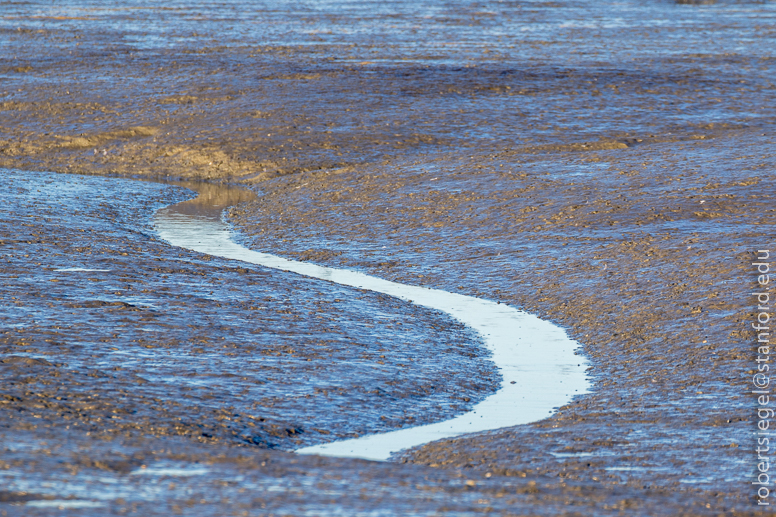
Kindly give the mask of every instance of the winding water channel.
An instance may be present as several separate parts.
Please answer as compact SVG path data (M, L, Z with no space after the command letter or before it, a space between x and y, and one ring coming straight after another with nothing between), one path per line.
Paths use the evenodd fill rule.
M211 255L295 273L339 284L386 294L421 306L443 311L480 333L493 361L499 369L504 381L500 389L475 406L472 411L442 422L303 448L296 453L385 460L398 451L440 439L532 422L546 417L573 397L587 391L586 361L576 353L579 344L568 338L564 330L548 322L504 304L440 290L397 283L349 270L333 268L287 259L270 254L251 250L235 241L236 234L222 218L223 211L229 207L252 198L253 194L243 189L225 186L214 193L211 185L206 195L158 210L153 223L159 236L172 245Z

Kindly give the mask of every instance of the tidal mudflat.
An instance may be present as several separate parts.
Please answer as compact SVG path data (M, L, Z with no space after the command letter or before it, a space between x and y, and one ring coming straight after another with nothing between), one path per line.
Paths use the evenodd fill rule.
M770 2L591 2L564 0L557 2L330 2L315 4L180 1L161 7L133 1L115 9L89 2L7 4L0 19L0 165L4 166L3 272L1 513L15 514L388 514L705 515L755 513L755 417L750 389L755 360L752 262L758 249L774 249L774 4ZM232 208L226 218L252 250L507 304L562 326L580 345L590 368L591 390L540 422L421 446L385 463L294 455L288 451L324 438L385 431L460 414L497 389L502 380L476 335L445 315L371 292L347 297L337 287L169 247L155 235L149 221L153 210L191 195L179 187L127 181L137 177L228 182L252 189L257 198ZM88 190L74 206L47 202L68 192L45 182Z
M182 437L199 444L292 451L301 446L436 421L464 412L497 388L500 377L476 334L448 317L390 297L258 268L246 269L244 264L172 248L155 235L151 220L156 209L187 197L185 189L138 181L4 170L3 282L2 349L4 455L27 454L26 460L3 462L4 498L15 502L14 493L36 492L17 501L42 501L31 506L41 509L50 498L32 490L39 439L53 448L63 447L60 469L119 464L130 474L141 466L121 443L144 437ZM73 443L73 433L113 444L111 460L95 460ZM72 508L85 511L103 489L75 476L79 489L58 487L58 501L79 490L86 503Z
M533 422L544 418L558 407L587 392L586 361L580 357L580 345L568 338L563 329L529 314L500 303L430 288L397 283L351 270L327 267L254 251L240 243L241 237L223 220L225 212L240 203L251 203L255 199L247 190L211 185L194 185L202 190L196 197L158 210L154 217L154 227L159 237L174 246L205 254L301 275L352 288L388 295L418 306L443 312L477 333L478 339L502 378L499 389L461 415L429 424L416 423L391 432L380 432L343 440L334 437L320 444L296 449L295 453L359 458L384 461L408 448L452 437Z

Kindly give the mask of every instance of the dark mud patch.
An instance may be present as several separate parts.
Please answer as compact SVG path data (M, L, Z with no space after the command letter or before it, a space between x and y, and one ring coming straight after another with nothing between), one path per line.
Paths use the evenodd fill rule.
M285 449L432 421L463 412L496 388L499 378L470 331L435 312L420 310L396 299L185 252L157 242L143 223L160 203L180 199L180 191L154 184L7 171L3 174L5 214L2 230L3 250L4 298L6 305L0 337L3 410L10 428L71 427L106 436L144 434L181 435L200 441Z

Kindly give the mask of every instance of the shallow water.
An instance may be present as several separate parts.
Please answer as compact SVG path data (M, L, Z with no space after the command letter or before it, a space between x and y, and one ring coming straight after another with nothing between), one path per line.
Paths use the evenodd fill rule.
M1 199L6 209L0 229L0 257L3 261L0 320L0 360L11 359L0 371L3 394L20 393L18 410L25 414L30 392L50 403L53 388L31 389L37 382L46 387L54 374L58 398L68 399L45 414L47 425L68 425L69 406L98 395L102 404L78 415L80 419L101 418L106 405L120 408L101 424L103 430L129 427L144 419L141 427L164 434L179 421L195 439L223 440L236 444L290 450L337 437L345 438L427 423L460 414L497 389L500 378L475 333L438 311L427 311L393 298L286 273L270 271L174 248L156 239L150 221L156 209L187 198L188 192L178 187L122 179L0 170ZM218 216L220 203L216 190L206 202ZM71 377L82 375L101 380L84 383ZM164 404L147 404L146 396L158 397Z
M772 247L773 96L776 2L740 0L640 0L317 2L312 3L181 0L163 4L134 0L113 7L89 1L5 3L0 9L0 47L4 48L0 161L8 167L133 176L266 179L261 207L230 218L258 249L452 291L526 307L571 329L593 363L597 389L541 423L422 448L401 459L446 467L507 470L559 480L569 489L550 497L543 487L519 504L483 495L473 496L503 503L494 512L556 515L566 513L701 514L730 512L752 480L751 411L743 390L751 349L741 328L751 306L743 288L751 280L741 268L752 248ZM69 332L69 368L45 370L68 375L76 368L105 369L106 357L138 372L155 368L153 392L167 395L171 386L206 387L231 397L195 405L202 416L208 404L254 414L243 402L259 393L274 393L259 410L264 416L303 415L306 433L277 441L284 450L325 440L306 424L316 422L340 437L383 431L465 411L452 380L426 398L406 384L434 387L447 370L462 378L480 378L488 357L467 334L457 345L457 369L437 357L447 339L419 338L409 356L426 353L425 368L378 365L379 351L364 359L347 344L306 365L325 365L313 380L288 354L266 357L253 379L274 378L245 397L242 383L193 375L244 364L241 358L185 351L186 365L165 361L166 346L180 353L199 330L214 329L243 344L258 338L266 351L281 349L246 330L288 299L290 274L231 271L218 290L227 260L213 259L210 278L198 277L208 258L179 250L196 268L178 264L168 280L134 274L127 284L154 294L127 297L121 272L135 269L135 255L121 258L115 243L105 255L61 254L62 246L42 246L54 267L112 268L110 272L43 271L33 263L37 237L19 230L10 270L20 273L5 289L28 296L8 303L7 326L35 341L21 353L37 357L59 347L62 310L81 313L87 323ZM425 474L409 482L412 465L370 462L368 469L398 472L393 506L376 500L383 476L362 492L346 472L336 501L360 504L363 492L373 496L370 509L396 514ZM334 285L330 303L304 304L307 291L293 300L310 314L276 342L300 344L319 313L328 315L353 288ZM330 465L348 460L293 456L303 468L246 492L339 476L337 467L310 477L313 462ZM433 312L394 300L386 312L399 321L429 321ZM354 382L336 404L325 393L306 399L320 383ZM425 515L449 509L451 494L436 486L416 496L438 501ZM268 280L279 295L253 312L248 302ZM346 513L305 485L304 498L335 514ZM148 494L144 515L174 513ZM49 474L42 463L17 476L26 482ZM397 330L377 322L361 344ZM192 315L203 322L201 329L169 328ZM333 182L324 171L350 169L351 179ZM590 151L597 139L622 147L616 151ZM373 314L353 301L341 314ZM110 331L131 317L135 322L117 338ZM386 358L402 354L403 340L395 338ZM203 515L231 513L221 506L195 509ZM369 182L375 164L386 164L387 174ZM304 514L282 500L275 513ZM167 267L168 246L151 263ZM364 319L338 327L364 332ZM376 385L388 387L389 395L366 396ZM91 304L72 310L73 292ZM234 490L218 500L247 502ZM90 147L63 145L83 135ZM610 487L611 500L598 498L599 486ZM136 321L160 313L165 323ZM272 328L283 331L286 322L277 314ZM156 298L158 312L139 306ZM128 129L141 124L150 130L136 135ZM98 428L114 429L114 419L105 419ZM62 468L61 454L46 465ZM682 506L664 505L668 493ZM569 480L594 479L581 488ZM86 276L95 288L80 289Z
M383 461L398 451L429 442L459 435L528 423L547 417L554 409L567 403L575 396L587 392L586 361L576 354L579 344L568 338L562 329L531 315L500 303L433 289L391 282L355 271L326 267L250 250L237 242L234 233L221 218L221 210L246 199L246 192L226 187L213 198L214 187L207 186L208 196L180 203L157 211L154 221L155 228L161 238L176 246L211 255L287 271L352 287L386 294L426 307L443 311L480 333L503 378L502 387L467 413L453 419L428 425L299 449L297 453L356 457ZM230 192L236 196L234 201L229 200Z

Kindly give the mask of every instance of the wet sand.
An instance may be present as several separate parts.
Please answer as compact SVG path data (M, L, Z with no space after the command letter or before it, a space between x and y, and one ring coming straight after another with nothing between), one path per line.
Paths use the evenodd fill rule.
M397 283L351 270L327 267L254 251L240 243L241 235L233 231L223 219L224 211L240 203L255 202L246 189L208 185L196 198L159 209L154 216L154 228L159 237L173 246L204 254L300 275L343 286L390 296L417 306L444 313L474 332L479 346L470 348L474 354L484 349L502 379L497 391L456 417L424 425L412 425L390 432L382 432L345 440L334 438L321 444L295 449L296 454L314 454L384 461L403 450L438 440L537 421L554 412L555 408L588 391L587 362L579 357L581 351L578 343L568 338L564 330L523 311L518 311L508 305L426 287ZM214 205L213 198L223 200Z
M1 65L0 165L24 170L229 181L253 188L260 200L231 209L229 218L253 249L497 301L532 312L567 329L591 363L593 390L539 423L418 447L393 464L299 457L280 451L324 433L361 433L454 414L496 388L498 376L483 353L469 353L473 337L448 319L364 292L361 302L302 281L166 248L139 221L164 201L181 200L182 191L142 184L143 207L106 198L82 229L55 222L73 207L25 207L30 223L6 212L4 223L4 298L22 309L7 310L3 327L3 434L1 511L8 515L67 512L18 504L77 496L95 503L96 482L137 489L107 496L101 509L71 509L73 513L299 514L305 511L352 514L371 510L397 514L640 514L649 515L754 513L754 402L748 393L754 364L752 252L776 247L773 238L773 4L726 2L693 5L658 1L591 6L583 2L482 4L373 7L332 5L318 11L281 5L274 10L190 3L160 8L109 10L80 3L65 12L43 6L5 6L0 34L8 52ZM360 341L369 349L380 336L382 347L402 354L407 340L431 346L422 370L394 367L407 378L393 388L425 401L417 414L402 399L386 406L380 393L329 390L290 402L294 376L310 376L306 359L325 372ZM201 363L227 401L184 390L187 373L180 364L154 366L172 382L147 379L138 358L168 350ZM229 360L263 350L287 360L293 376L259 366L246 380L226 376ZM131 472L165 464L207 466L209 474L153 478ZM382 310L401 316L410 340L397 337L398 322L370 334L346 330L376 323L369 314ZM240 393L260 382L278 387L259 414ZM274 300L294 299L289 308L255 309L252 287L269 285ZM123 277L97 272L53 272L54 268L93 267L82 258L90 251L103 257L95 269L122 267ZM368 378L395 355L370 351L353 386ZM191 312L208 321L207 345L190 346L200 336L180 319ZM197 361L222 336L237 356L218 355L219 364ZM157 315L126 293L146 289L145 298L168 297ZM344 330L319 354L308 347L333 328ZM352 414L324 411L331 396ZM299 359L269 338L281 332ZM448 349L450 369L434 361ZM54 386L74 399L59 402ZM427 387L446 382L443 396ZM449 395L464 388L468 402ZM20 320L37 325L17 333Z
M154 235L150 217L163 200L178 200L188 192L147 182L16 172L3 174L3 182L13 192L2 199L8 210L3 242L6 253L3 330L5 408L14 414L13 427L25 426L39 418L55 426L70 419L91 432L109 436L144 429L156 435L184 435L205 443L223 441L288 450L337 437L344 438L437 420L464 411L495 389L500 379L475 333L436 311L425 311L390 297L303 278L172 248ZM65 214L60 207L81 205L75 213Z
M313 249L313 241L322 248L343 251L331 264L356 267L396 280L437 287L505 302L566 326L592 359L593 392L565 407L554 418L529 426L420 448L407 455L406 460L431 465L488 468L510 475L544 474L574 479L595 479L604 483L720 491L726 485L732 494L739 493L744 446L752 442L747 384L753 371L746 345L754 336L746 327L752 319L746 289L753 289L749 242L766 242L771 201L766 194L750 194L754 180L741 164L748 149L728 150L730 163L718 159L714 169L696 161L678 177L649 178L650 188L638 169L643 160L670 162L677 149L655 148L601 153L593 171L578 156L542 157L521 165L522 171L489 172L487 178L469 172L479 164L502 160L487 156L462 164L446 162L410 181L394 169L366 178L342 174L310 181L319 190L305 192L289 181L286 187L268 188L260 209L299 222L300 231L291 239L282 225L248 226L257 215L248 207L231 212L237 223L255 234L254 246L286 238L287 254ZM360 242L348 229L364 216L353 212L353 206L368 206L371 213L369 241L387 246L377 261L364 253L348 253L342 236L351 236L348 245L358 249ZM682 149L681 157L711 154L708 144L695 144L694 149ZM409 264L421 256L428 259L412 268L379 264ZM753 136L750 145L758 150L767 147ZM632 176L618 174L615 169L632 167ZM477 188L455 192L450 188L476 184ZM443 168L446 178L428 181ZM718 178L710 177L710 171L725 171ZM526 199L546 200L539 207ZM471 252L474 234L479 252Z

